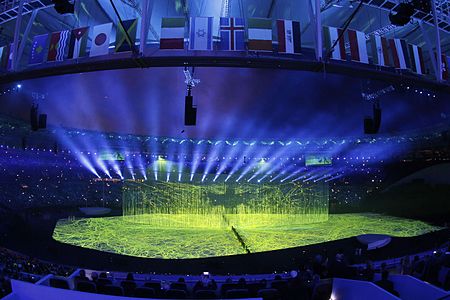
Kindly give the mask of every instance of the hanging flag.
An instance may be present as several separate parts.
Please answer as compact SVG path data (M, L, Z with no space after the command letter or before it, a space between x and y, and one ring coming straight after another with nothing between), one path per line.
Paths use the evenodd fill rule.
M123 21L123 24L124 28L123 29L119 22L118 26L117 24L115 52L133 51L132 50L132 46L134 49L135 45L136 36L138 20L136 19L129 19L131 20L127 20ZM125 33L125 29L128 34L128 37ZM127 40L129 35L130 41Z
M85 56L88 37L88 33L89 27L81 27L83 28L79 28L72 30L70 39L69 44L68 59L74 59Z
M220 17L220 37L219 50L241 51L245 50L245 37L244 18L230 18Z
M368 64L369 63L368 58L366 42L365 34L362 32L349 29L348 34L350 45L351 60L359 62Z
M110 52L109 51L110 36L112 28L113 23L108 23L99 25L93 27L93 37L91 46L90 51L90 57L93 57L102 55L106 55Z
M190 29L189 50L213 50L212 45L213 45L212 40L212 29L213 17L197 17L193 18L190 18Z
M448 80L449 78L449 71L448 67L449 61L448 63L447 56L444 54L443 53L441 57L442 63L442 68L441 66L442 74L442 79L444 80Z
M68 43L69 35L69 30L65 30L65 31L56 32L52 33L50 39L50 43L48 52L47 61L63 61L66 47Z
M402 69L406 69L409 65L409 57L407 53L407 50L405 54L404 48L406 48L406 42L399 39L389 39L389 47L393 62L393 66L396 68Z
M45 53L45 49L47 45L48 38L48 34L42 34L44 35L39 35L34 37L31 49L31 52L29 60L29 64L38 64L43 62L44 61Z
M288 20L277 20L278 42L278 52L283 53L301 53L301 39L300 26L300 22L296 21Z
M378 35L374 35L370 39L374 64L376 64L382 66L390 66L391 64L389 57L389 49L387 39Z
M411 65L412 71L418 74L424 74L425 69L424 64L422 49L422 48L415 45L409 44L409 52L411 59Z
M248 18L248 50L265 51L273 51L272 42L272 23L271 19L257 18Z
M172 18L162 18L161 32L160 45L160 49L184 49L185 20L185 18L176 17Z
M324 35L326 47L327 49L331 49L331 48L338 39L339 35L341 37L338 42L335 46L331 54L331 58L333 59L342 60L346 60L346 56L345 45L344 37L342 34L342 29L333 27L324 27Z
M411 61L408 49L408 45L405 40L400 40L400 42L401 46L405 61L406 67L407 69L411 69Z
M13 54L14 50L13 43L10 43L8 47L8 51L5 53L8 55L4 57L7 57L6 62L6 69L9 71L11 71L13 67L12 61L13 59ZM20 44L20 41L17 43Z

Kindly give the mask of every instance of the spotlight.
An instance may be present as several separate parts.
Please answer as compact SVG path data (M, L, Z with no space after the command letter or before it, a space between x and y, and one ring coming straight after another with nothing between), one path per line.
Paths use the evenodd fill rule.
M52 0L52 1L54 4L54 9L60 14L73 14L74 12L74 6L73 1L63 0Z
M403 26L409 23L413 14L414 14L414 6L410 3L400 3L397 7L393 8L395 9L389 13L389 19L392 25Z
M23 86L20 84L18 84L16 85L17 89L19 89Z

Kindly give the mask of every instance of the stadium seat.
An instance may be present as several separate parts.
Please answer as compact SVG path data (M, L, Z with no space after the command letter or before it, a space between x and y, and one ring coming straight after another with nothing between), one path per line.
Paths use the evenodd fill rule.
M102 294L109 295L118 296L122 296L124 295L123 288L118 286L110 285L105 285L104 287L103 285L101 289L102 293ZM100 287L99 290L100 292Z
M164 291L163 291L161 286L161 282L157 281L149 281L151 282L146 282L144 285L144 287L151 288L153 289L155 293L155 297L162 297L164 295Z
M99 278L97 282L97 286L104 285L111 285L112 283L112 281L108 279L104 278Z
M262 289L258 290L257 295L255 295L259 298L263 298L265 300L276 300L281 299L281 295L277 289L272 289L272 288L270 289Z
M271 288L273 289L277 289L279 292L284 293L288 288L288 282L285 280L274 280L271 284Z
M321 282L317 285L315 287L313 291L312 298L312 300L329 300L331 296L332 290L332 280L321 280Z
M134 294L133 296L137 298L153 298L155 297L155 293L154 289L146 287L138 287L134 290Z
M150 281L152 282L147 282L143 285L146 287L151 288L155 290L155 292L159 290L161 290L161 283L158 281Z
M76 284L76 290L79 291L92 293L96 293L97 291L96 285L94 283L86 281L81 281Z
M170 289L165 292L165 298L168 299L185 299L187 298L187 294L186 291L182 290L172 289Z
M132 296L134 293L135 288L136 290L136 283L133 281L127 280L125 280L121 282L121 287L122 287L124 292L124 296Z
M233 289L226 291L225 296L230 299L247 298L249 297L249 293L248 289Z
M258 291L266 288L266 284L259 282L250 282L252 283L247 283L246 287L249 291L251 297L256 297Z
M187 287L186 283L180 282L174 282L170 284L170 289L181 290L183 290L187 292Z
M229 290L234 289L238 289L238 285L234 283L224 283L223 285L222 283L221 290L221 295L224 296L225 296L226 292Z
M68 282L64 279L56 278L50 278L49 283L51 287L63 289L70 289Z
M213 299L217 298L215 291L209 290L197 290L194 294L194 298L199 299Z

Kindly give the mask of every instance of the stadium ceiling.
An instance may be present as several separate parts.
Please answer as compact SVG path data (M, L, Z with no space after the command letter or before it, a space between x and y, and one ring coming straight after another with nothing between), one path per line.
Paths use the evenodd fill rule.
M450 33L450 4L448 0L434 0L436 7L438 23L439 28L443 30L448 33ZM400 3L403 3L403 1L393 0L362 0L365 5L376 8L386 11L397 11L397 8ZM337 7L345 5L355 5L360 1L352 0L322 0L321 3L322 12L323 11L331 7ZM433 16L431 12L426 12L416 9L413 15L413 19L418 21L422 21L434 26Z
M18 14L19 4L20 0L0 0L0 24L2 24L12 20L16 18ZM26 2L23 7L23 14L27 14L32 12L33 10L38 9L46 8L54 5L51 0L31 0Z

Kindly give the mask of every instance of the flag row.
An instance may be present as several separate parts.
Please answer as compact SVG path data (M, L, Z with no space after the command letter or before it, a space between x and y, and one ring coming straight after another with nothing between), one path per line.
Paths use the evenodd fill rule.
M247 50L262 51L273 51L272 38L272 20L261 18L248 18L246 27L243 18L229 18L221 17L219 25L219 40L217 44L217 50L230 51L243 51ZM196 17L190 19L188 36L189 38L189 50L213 50L213 36L212 31L213 17ZM278 52L297 54L301 52L301 41L300 22L289 20L277 20L276 23L278 42ZM185 45L184 41L185 35L185 18L162 18L160 45L160 49L184 49Z
M86 56L94 57L108 54L109 52L113 23L107 23L92 27L91 44L89 54L87 50L87 43L89 35L89 27L84 27L45 34L35 36L33 39L28 63L32 65L44 62L61 61L65 59L74 59ZM247 32L248 36L246 49L246 40L244 18L220 18L220 37L217 50L243 51L247 50L264 51L272 51L272 19L248 19ZM190 19L189 33L189 50L213 50L213 40L212 29L213 17L196 17ZM185 18L162 18L160 49L185 49ZM286 53L300 53L301 49L300 28L300 22L288 20L277 20L279 47L279 52ZM138 19L131 19L119 24L116 33L115 52L129 51L135 46ZM1 48L4 54L10 56L10 46Z
M405 40L399 39L389 39L376 35L367 39L364 32L349 29L344 32L341 28L331 27L324 27L323 32L326 49L330 52L330 58L337 60L347 60L348 54L352 61L369 64L368 49L371 49L373 64L401 69L409 69L418 74L426 74L422 48L411 44L407 44ZM113 23L99 24L92 27L91 44L89 54L86 49L90 28L84 27L39 35L33 38L28 64L32 65L45 62L60 61L88 56L92 57L109 54ZM217 50L232 51L274 51L273 44L272 20L263 18L248 18L245 23L244 18L229 18L221 17L219 25L219 39L215 39ZM160 49L184 49L186 44L189 50L214 50L213 43L213 17L194 17L190 18L188 29L188 43L185 44L186 28L186 19L182 17L163 17L161 25ZM301 53L301 39L300 22L289 20L276 20L276 26L278 41L278 52L296 54ZM138 19L130 19L117 25L114 49L118 52L130 51L135 47ZM0 47L1 64L3 68L10 69L12 52L12 46ZM447 59L444 54L443 63L443 69L448 70Z
M416 45L408 44L405 40L393 38L389 39L378 35L374 35L367 39L365 33L349 29L344 33L342 29L333 27L324 27L324 37L326 49L330 51L330 58L337 60L346 60L349 53L351 61L369 64L368 48L371 49L373 64L381 66L392 67L399 69L409 69L418 74L427 74L424 63L424 56L422 48ZM444 80L447 75L448 64L446 55L442 55L442 71Z

